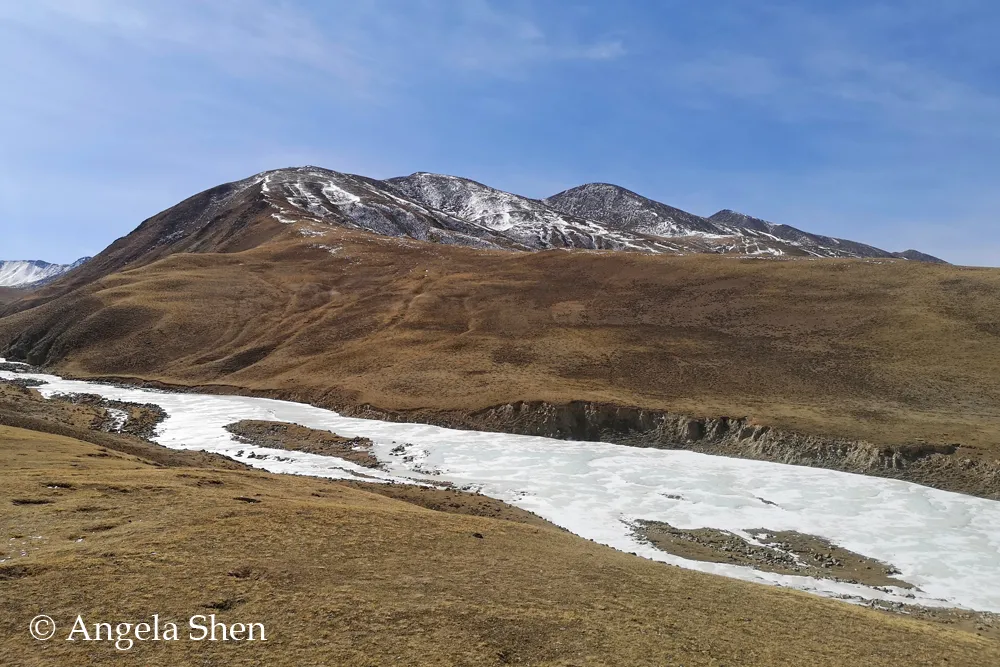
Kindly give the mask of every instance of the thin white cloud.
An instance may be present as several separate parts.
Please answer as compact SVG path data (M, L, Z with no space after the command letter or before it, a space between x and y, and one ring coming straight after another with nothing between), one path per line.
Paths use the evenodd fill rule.
M934 67L916 59L892 39L869 39L867 33L890 34L883 26L872 26L874 20L889 20L886 14L869 10L860 15L844 12L836 17L809 13L799 5L761 5L745 29L753 37L735 45L731 41L667 64L662 77L668 85L685 94L690 104L702 107L725 106L737 102L768 109L776 118L787 120L858 120L890 125L895 129L928 132L990 131L1000 111L1000 96L957 73Z
M446 0L441 2L386 0L370 0L314 7L270 0L219 0L209 3L186 0L147 0L141 4L122 0L36 0L0 7L0 22L20 24L58 35L63 40L95 41L100 39L122 41L150 52L203 57L228 70L254 75L276 70L283 74L297 65L331 77L362 91L399 82L416 73L424 77L451 70L468 70L500 76L519 75L525 68L563 61L597 61L617 59L626 53L620 39L587 39L547 28L531 16L531 3L514 6L482 0Z
M58 34L60 39L80 44L120 46L168 57L193 56L209 60L214 65L246 75L257 75L276 70L284 73L290 65L304 66L358 86L374 76L364 67L362 57L345 42L325 35L306 14L281 4L262 0L223 0L207 3L184 0L148 0L140 4L123 0L35 0L15 8L9 7L0 14L0 19L29 26L38 31Z

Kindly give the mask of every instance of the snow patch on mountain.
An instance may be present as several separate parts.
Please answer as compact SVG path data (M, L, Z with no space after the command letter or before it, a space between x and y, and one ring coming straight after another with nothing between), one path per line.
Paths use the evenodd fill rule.
M447 244L487 248L519 247L518 245L495 234L489 229L472 221L461 219L407 198L390 185L370 178L313 167L274 170L258 176L264 199L277 211L271 215L284 224L305 220L365 230L392 237L404 237Z
M619 186L603 183L591 183L570 189L543 200L550 207L603 223L613 230L666 238L686 238L687 248L692 251L757 256L792 256L874 258L900 258L927 261L941 261L915 251L893 253L862 243L809 233L788 225L773 223L729 210L722 210L707 219L647 198Z
M528 198L493 188L469 179L446 175L417 172L409 176L387 179L386 183L394 187L407 198L490 229L532 249L567 248L630 250L649 252L662 252L648 238L610 228L597 221L553 208L543 201Z
M300 223L361 230L389 237L485 249L527 250L566 249L610 250L665 254L705 253L765 257L831 257L898 258L928 261L937 259L917 252L892 253L859 243L809 233L726 210L706 218L666 205L610 183L593 183L575 187L542 200L503 191L466 178L425 172L382 180L310 166L269 171L203 192L170 210L169 224L162 225L155 246L178 244L187 251L202 230L232 212L254 211L261 203L270 208L269 217L287 226Z
M915 251L892 253L863 244L813 234L724 210L707 219L658 202L616 185L604 183L585 184L541 200L521 196L461 177L424 172L383 180L309 166L264 172L225 187L190 230L199 229L214 212L257 185L275 220L284 224L307 222L352 228L392 237L489 249L540 250L557 248L625 251L673 254L706 253L769 257L874 257L918 259L929 257Z
M747 236L767 237L796 247L806 254L817 257L842 258L897 258L942 263L944 260L912 250L905 251L901 253L891 252L865 244L843 239L809 233L788 225L774 223L731 210L725 209L707 218L725 232Z
M567 190L545 199L545 203L557 209L598 221L615 230L665 237L688 236L700 236L716 237L724 235L714 224L700 217L647 198L619 186L603 183L591 183Z
M82 258L71 264L54 264L37 260L24 260L0 261L0 287L24 287L33 286L50 281L73 269L77 268L91 258Z

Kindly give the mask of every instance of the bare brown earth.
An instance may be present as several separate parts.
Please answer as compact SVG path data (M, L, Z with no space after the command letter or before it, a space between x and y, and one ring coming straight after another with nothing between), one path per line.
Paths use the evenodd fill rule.
M291 424L256 420L244 420L225 427L242 442L263 447L297 451L340 458L367 467L374 468L379 467L379 461L370 451L373 443L370 439L358 437L354 438L346 438L326 431L322 431Z
M661 550L688 559L748 566L764 571L864 584L870 586L912 588L909 583L892 577L899 572L892 566L844 549L821 538L792 531L769 532L762 530L748 530L761 544L752 544L736 534L712 528L680 529L663 522L653 521L638 521L635 527L636 535Z
M698 255L677 257L589 251L501 252L444 246L327 227L316 237L301 237L298 225L259 228L253 244L228 245L226 253L177 254L111 274L90 284L52 285L0 322L0 354L47 365L65 374L283 397L359 414L567 437L603 437L633 444L680 447L892 476L989 497L1000 497L1000 271L887 260L771 260Z
M140 404L117 401L90 394L72 394L58 397L58 401L93 406L98 408L99 421L95 421L91 427L101 431L122 433L135 436L145 440L152 438L158 426L167 416L165 410L154 404ZM116 418L110 410L124 414L125 422L120 425L116 423ZM25 382L19 377L12 381L15 384Z
M24 297L27 292L22 289L18 289L7 287L0 287L0 305L4 305L12 302Z
M458 490L453 488L431 488L412 485L345 481L338 483L354 488L416 505L432 510L449 513L492 518L542 526L557 530L564 530L532 513L481 494Z
M80 664L269 665L335 664L352 665L501 665L506 664L615 665L985 665L1000 662L1000 644L971 632L788 591L673 568L605 548L545 525L434 511L333 482L210 466L171 466L62 436L0 426L0 518L5 532L0 550L0 593L5 607L0 619L0 665ZM107 642L34 641L28 635L28 621L41 612L50 615L64 634L79 613L88 623L150 620L152 613L184 623L193 614L214 614L223 622L260 622L266 626L267 643L147 642L122 655Z

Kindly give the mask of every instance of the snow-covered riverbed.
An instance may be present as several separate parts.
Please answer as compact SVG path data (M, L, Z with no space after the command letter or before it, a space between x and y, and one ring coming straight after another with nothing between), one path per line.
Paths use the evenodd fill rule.
M358 475L398 481L447 482L469 487L533 512L581 536L655 560L750 581L786 586L830 596L846 596L1000 612L1000 502L936 490L905 482L818 469L676 451L634 448L604 443L567 441L350 418L317 407L269 399L164 392L66 380L50 375L0 372L0 378L25 377L47 382L38 389L47 397L57 393L90 393L121 401L158 404L168 413L154 440L167 447L217 452L273 472L356 479ZM762 572L746 567L681 559L636 541L627 522L637 519L663 521L679 528L791 530L822 537L849 550L895 565L914 590L884 590L826 580ZM235 441L223 426L245 419L282 421L334 432L346 437L363 436L375 441L375 454L389 472L373 471L336 458L250 446Z

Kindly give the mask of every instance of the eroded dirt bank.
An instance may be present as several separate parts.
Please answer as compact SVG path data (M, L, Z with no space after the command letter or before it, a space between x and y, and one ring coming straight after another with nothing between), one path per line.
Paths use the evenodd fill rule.
M959 445L916 442L904 445L884 446L857 440L822 437L778 430L745 418L696 418L685 415L598 403L580 401L561 405L538 402L517 402L469 412L388 411L369 406L337 406L343 414L387 420L423 422L449 427L589 441L602 441L631 446L689 450L711 454L825 468L854 473L906 480L931 487L1000 500L1000 461L992 460L977 450Z
M864 584L869 586L913 588L908 582L893 577L900 572L894 566L845 549L823 538L794 531L772 531L764 529L753 529L746 531L754 537L754 543L732 532L712 528L680 529L662 521L638 520L633 527L637 538L665 552L693 560L743 565L764 571Z

